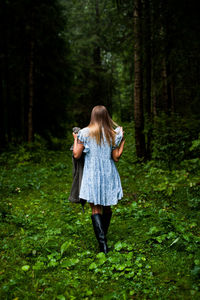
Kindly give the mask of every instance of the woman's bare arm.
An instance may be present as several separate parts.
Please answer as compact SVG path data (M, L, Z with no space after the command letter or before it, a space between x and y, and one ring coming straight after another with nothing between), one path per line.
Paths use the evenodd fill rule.
M80 143L78 143L77 134L73 133L74 139L73 151L73 155L75 159L79 159L81 156L84 149L84 145Z
M125 141L124 138L123 138L119 147L118 147L112 151L112 157L115 162L118 162L123 152L124 146Z
M113 150L112 153L112 157L115 162L118 162L123 152L125 140L124 139L124 134L123 129L121 126L122 133L123 135L120 146Z

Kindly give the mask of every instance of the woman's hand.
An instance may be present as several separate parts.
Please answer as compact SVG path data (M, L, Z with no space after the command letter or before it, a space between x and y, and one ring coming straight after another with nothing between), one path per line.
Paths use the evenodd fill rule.
M75 159L79 159L81 156L84 149L84 145L82 143L78 143L77 133L72 133L74 138L73 153L73 155Z
M72 135L73 133L74 141L76 139L78 134L73 132Z

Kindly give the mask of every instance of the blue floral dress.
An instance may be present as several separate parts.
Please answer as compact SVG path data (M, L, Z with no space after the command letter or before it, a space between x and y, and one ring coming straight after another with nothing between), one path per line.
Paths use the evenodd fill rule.
M79 131L78 136L78 140L83 143L84 147L85 158L83 174L80 192L79 197L85 200L90 203L94 203L94 205L101 205L105 206L116 205L118 201L123 197L123 194L120 177L116 167L114 161L111 156L113 149L119 145L122 139L122 131L120 127L115 128L116 133L115 140L115 147L108 144L106 139L103 134L104 144L102 141L101 145L96 144L96 139L89 136L89 129L90 128L86 127Z

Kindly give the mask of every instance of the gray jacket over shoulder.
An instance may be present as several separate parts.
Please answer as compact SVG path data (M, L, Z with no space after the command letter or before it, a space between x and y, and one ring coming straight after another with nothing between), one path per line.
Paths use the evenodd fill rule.
M84 162L84 154L85 156L84 152L79 159L75 159L72 153L73 174L73 180L69 198L70 201L74 203L81 203L83 207L86 201L87 200L81 199L80 200L79 195L81 184L83 174ZM77 132L81 129L77 127L74 127L73 130L74 133L79 133ZM70 149L71 150L73 151L73 144Z

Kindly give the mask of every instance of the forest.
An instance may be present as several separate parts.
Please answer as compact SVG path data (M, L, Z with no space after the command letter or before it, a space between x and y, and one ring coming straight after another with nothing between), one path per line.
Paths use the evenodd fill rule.
M193 0L39 0L1 0L0 5L0 223L0 298L5 300L38 299L72 300L77 299L200 299L200 24L198 2ZM124 153L116 165L121 178L124 196L114 208L108 235L109 254L99 253L91 223L91 212L88 204L83 212L80 204L70 203L69 198L72 181L72 153L70 149L73 142L72 128L76 126L83 128L89 124L91 111L95 105L105 105L115 123L123 127L125 140Z

